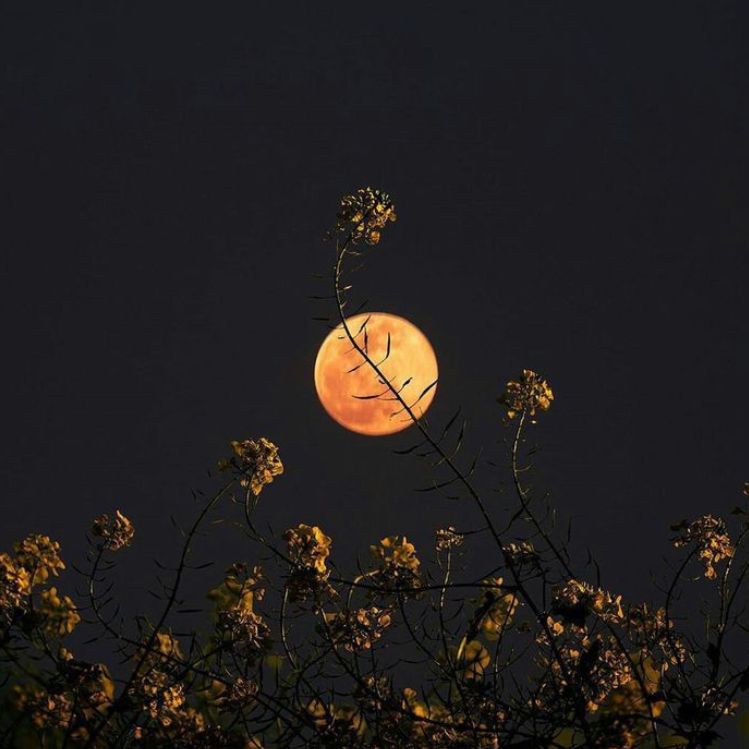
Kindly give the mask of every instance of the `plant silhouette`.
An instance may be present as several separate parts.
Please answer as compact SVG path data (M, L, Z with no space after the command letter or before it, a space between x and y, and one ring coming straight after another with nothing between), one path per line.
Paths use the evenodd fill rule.
M332 308L326 322L345 339L380 382L376 397L391 403L394 418L411 418L413 442L397 452L422 460L430 478L425 490L467 503L474 511L473 527L439 529L432 549L417 549L403 534L373 540L367 565L349 574L335 565L335 541L318 526L301 523L279 535L262 532L262 497L281 488L284 467L277 446L265 436L230 442L228 457L219 462L215 490L185 531L175 566L168 569L156 611L125 618L119 610L108 575L127 547L137 550L136 528L122 511L97 518L90 528L87 562L77 592L63 593L58 580L65 569L58 542L34 533L0 556L0 661L4 678L0 741L4 747L237 747L482 747L587 747L605 749L645 747L705 747L717 744L749 684L746 633L749 513L746 500L732 512L731 524L712 514L673 525L670 541L673 562L659 571L652 602L631 602L607 589L595 560L577 553L558 523L556 510L530 487L531 432L537 420L553 414L554 390L544 376L527 369L510 379L499 396L507 447L504 463L513 488L515 509L507 514L478 483L476 457L465 457L464 424L459 411L437 428L418 416L416 406L437 383L410 393L408 373L388 378L381 368L391 349L377 360L368 352L366 319L353 330L347 320L364 309L354 302L352 278L397 216L389 195L367 187L344 197L327 240L335 251L329 292L315 298ZM185 577L198 566L192 556L194 538L217 516L232 518L252 544L248 557L231 565L206 594L212 610L208 631L177 634L176 624L185 610L182 590ZM80 627L109 642L123 675L110 664L80 661L64 643ZM474 554L477 541L487 541L492 551Z

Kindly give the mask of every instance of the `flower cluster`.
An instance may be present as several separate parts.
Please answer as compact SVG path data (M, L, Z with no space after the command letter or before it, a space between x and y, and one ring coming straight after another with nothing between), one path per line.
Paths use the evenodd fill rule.
M557 642L555 648L546 655L544 662L549 668L548 677L542 684L541 693L546 700L553 700L559 689L566 690L568 694L580 695L584 698L586 710L596 712L602 706L609 695L632 680L631 657L623 651L613 636L600 634L588 634L582 629L578 629L564 642ZM541 637L538 642L545 645L545 638Z
M661 668L648 656L635 651L630 656L628 663L624 668L629 670L629 678L624 677L619 679L620 685L607 691L604 696L590 705L591 712L598 714L598 720L592 724L590 743L596 749L632 749L643 746L643 741L652 732L652 721L662 714L665 704L659 697L662 677ZM583 690L584 697L589 695ZM604 683L604 692L608 685Z
M242 709L251 703L259 691L258 683L239 676L227 687L219 683L216 684L218 692L214 702L221 711L227 712L231 712Z
M518 379L508 381L504 392L499 400L507 409L507 417L512 419L519 414L526 413L533 417L538 410L547 411L550 407L554 397L551 387L541 376L530 370L524 369Z
M286 531L284 538L287 542L289 555L295 565L313 570L319 575L324 576L328 574L326 562L330 554L332 540L318 527L300 523L296 528L292 528Z
M52 727L64 729L70 724L73 714L73 698L65 692L51 692L36 686L26 685L17 685L13 688L12 701L14 709L20 713L28 715L35 726L39 728L47 728Z
M264 487L272 482L275 477L283 473L284 467L279 455L279 448L264 436L256 440L231 441L230 445L234 454L230 459L221 461L218 466L222 470L233 469L238 477L242 487L250 490L255 496L259 495Z
M118 551L131 545L134 537L135 531L133 524L120 510L116 510L115 515L103 514L94 520L92 528L92 534L102 539L102 544L103 548L111 551Z
M416 555L415 546L404 537L393 535L381 539L379 544L369 547L377 565L371 576L380 584L387 589L405 589L417 587L421 584L419 572L420 562Z
M640 650L649 649L654 653L657 649L665 661L675 664L686 662L687 654L687 646L681 637L674 632L674 622L669 619L664 608L652 609L645 603L627 607L625 614L625 621L621 624L627 634Z
M41 729L57 728L70 731L70 739L75 746L84 745L90 736L87 726L93 719L106 713L113 703L115 687L108 669L102 664L93 664L75 660L70 652L60 648L59 665L61 679L54 690L46 690L36 686L17 685L13 688L11 702L15 710L28 716L33 725Z
M436 533L435 548L437 552L447 551L461 545L464 541L464 536L456 531L452 525L445 529L438 529Z
M86 716L104 712L113 705L115 690L114 682L107 666L101 663L89 663L74 659L73 654L61 647L60 658L60 668L64 676L66 684L75 698L74 700Z
M552 607L552 613L561 617L564 621L579 627L583 627L588 616L593 614L604 621L615 622L621 622L624 617L624 613L621 602L621 596L614 596L603 589L595 588L586 582L572 579L555 589Z
M715 579L717 575L715 565L723 560L731 558L734 553L734 546L727 532L726 525L724 521L711 515L705 515L690 523L686 521L672 527L672 530L681 531L680 535L674 539L673 544L677 548L692 544L696 545L698 557L705 566L705 577L709 579Z
M28 596L31 591L31 575L28 570L9 555L3 552L0 556L0 609L7 624L13 619L14 612L26 608Z
M141 705L151 722L147 725L137 727L134 737L150 746L149 740L156 746L183 746L197 749L210 744L205 716L187 703L186 686L178 677L185 661L179 642L170 632L161 631L156 633L151 648L147 643L138 651L141 667L131 686L130 697L137 704Z
M373 606L346 611L339 613L329 613L325 615L326 621L329 628L331 640L349 652L354 652L371 649L374 643L381 638L392 620L390 611Z
M30 571L32 575L32 585L46 582L51 575L58 576L59 572L65 569L65 565L60 556L60 542L52 541L49 536L38 534L31 534L22 541L14 545L14 552L16 563Z
M41 592L39 603L36 609L36 613L41 619L43 629L50 637L63 637L71 633L81 620L73 601L69 596L59 594L55 586Z
M505 591L502 577L484 580L482 596L477 603L477 619L478 627L488 640L498 640L511 623L520 603L515 593Z
M318 527L300 523L298 526L287 530L284 535L287 545L289 557L293 565L289 581L289 591L293 600L303 600L309 597L325 593L330 593L331 589L327 582L330 572L327 567L327 560L330 554L332 540Z
M70 632L80 620L72 600L67 596L60 596L54 587L40 591L38 605L34 607L32 599L34 591L47 583L66 567L60 556L60 544L44 535L32 534L13 546L14 554L0 553L0 628L10 626L15 622L22 622L26 629L40 623L47 633L61 636Z
M399 714L389 718L390 728L395 739L392 746L407 746L412 749L499 749L498 731L506 719L504 711L496 708L496 702L481 697L478 679L484 668L481 663L488 665L491 656L479 643L470 643L466 650L466 658L472 665L464 675L467 681L474 683L475 689L463 696L465 712L448 706L441 699L430 696L420 699L417 691L409 687L402 689L402 700Z
M208 599L213 601L217 613L237 607L247 610L253 610L254 603L262 601L265 594L265 588L263 572L261 567L256 565L250 571L246 564L239 562L231 565L226 571L223 581L207 593Z
M375 245L380 242L381 232L388 222L396 222L395 208L388 194L370 187L358 189L354 194L344 196L341 200L336 226L337 231L350 233L353 242L365 241L368 245Z
M270 634L270 628L260 615L250 610L239 607L236 607L220 612L218 620L217 629L224 639L234 649L241 652L247 658L251 660L268 648Z
M196 749L211 745L211 732L208 727L206 719L202 712L187 704L185 686L181 683L175 683L161 670L150 671L137 681L132 696L140 704L144 705L146 715L151 721L135 727L133 737L138 745L163 747L172 746L188 749Z

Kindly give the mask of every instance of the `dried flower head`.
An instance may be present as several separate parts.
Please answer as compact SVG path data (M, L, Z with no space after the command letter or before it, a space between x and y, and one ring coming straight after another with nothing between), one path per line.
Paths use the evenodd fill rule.
M388 194L370 187L358 189L354 194L344 196L341 200L339 212L337 216L336 231L350 233L353 242L365 241L368 245L375 245L380 241L382 229L390 222L396 221L395 208Z
M134 538L135 530L132 522L117 509L114 516L104 514L95 519L92 528L92 534L103 539L103 548L111 551L117 551L130 546Z
M254 495L258 496L264 487L273 481L275 477L283 473L284 467L278 453L278 447L266 438L262 437L257 440L232 441L230 444L234 454L233 458L228 461L223 461L219 464L222 471L233 467L240 478L240 485L251 490Z
M530 370L524 369L517 381L511 380L507 382L505 391L499 400L507 409L507 417L512 419L519 414L526 413L533 417L537 410L545 411L549 409L554 397L551 387L541 376Z
M699 558L705 566L705 577L712 580L718 575L714 566L723 560L733 557L734 552L734 546L727 532L726 525L724 521L711 515L705 515L690 523L686 521L672 527L673 530L682 532L673 541L674 546L678 548L695 543Z

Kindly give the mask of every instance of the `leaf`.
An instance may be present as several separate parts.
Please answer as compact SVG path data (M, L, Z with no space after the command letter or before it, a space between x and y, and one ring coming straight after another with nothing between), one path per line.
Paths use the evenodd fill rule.
M461 411L461 408L459 408L455 413L449 420L443 429L442 433L438 441L441 442L457 419Z
M386 394L389 390L386 390L381 393L368 395L352 395L353 398L361 400L367 400L379 398Z
M419 488L415 489L416 492L426 492L438 490L446 487L459 480L455 477L450 479L443 482L435 483L431 486Z
M366 318L362 323L359 328L357 332L353 337L355 338L364 330L365 330L366 326L371 318L371 315L370 315L366 317ZM365 331L365 336L366 336L366 332Z
M416 401L413 405L415 405L433 388L437 385L438 379L436 379L426 387L421 393Z
M408 377L401 385L398 391L398 393L400 393L412 382L413 378L414 377Z
M421 442L401 450L393 450L393 454L404 455L409 454L422 446L423 446L424 442Z

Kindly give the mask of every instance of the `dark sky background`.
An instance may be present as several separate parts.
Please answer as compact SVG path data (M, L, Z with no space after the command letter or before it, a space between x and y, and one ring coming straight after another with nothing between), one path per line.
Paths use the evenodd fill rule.
M648 570L660 566L672 521L706 512L725 513L738 502L747 467L747 264L749 13L744 2L562 3L497 2L440 9L436 4L151 4L19 5L3 11L0 143L2 186L2 432L0 549L31 530L51 533L75 559L91 517L121 506L139 530L120 595L129 602L153 582L151 557L178 553L170 513L187 521L196 510L190 495L233 438L266 435L280 445L287 475L263 495L264 516L279 530L301 521L319 523L334 539L336 558L345 565L382 535L401 532L430 547L433 529L447 520L464 527L476 522L472 508L411 491L426 480L423 464L391 453L410 444L409 434L377 439L349 434L326 417L311 382L315 353L325 333L307 296L321 292L311 274L330 270L330 249L321 242L343 194L367 183L390 191L400 214L356 282L373 307L406 316L430 337L439 358L442 380L430 415L439 422L461 404L469 418L468 447L501 462L503 432L495 399L507 377L528 366L547 375L558 399L534 434L544 446L542 477L564 516L572 516L578 544L593 548L609 586L631 598L649 595ZM201 550L220 561L249 554L239 533L219 531ZM478 482L487 488L508 477L481 464ZM191 583L197 593L214 580L208 575Z

